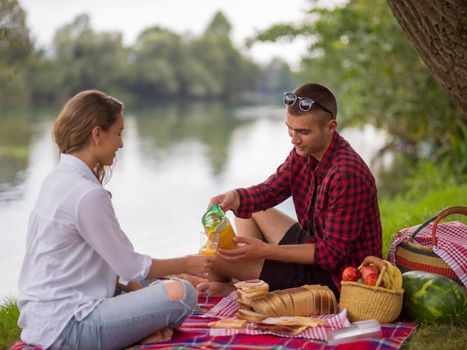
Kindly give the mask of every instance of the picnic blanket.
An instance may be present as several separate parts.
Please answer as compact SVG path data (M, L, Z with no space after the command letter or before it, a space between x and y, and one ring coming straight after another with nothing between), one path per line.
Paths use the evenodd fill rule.
M374 339L367 339L331 346L325 342L328 333L334 329L345 327L349 325L345 310L335 315L323 315L319 317L328 321L325 326L307 330L298 336L292 337L254 329L251 325L243 330L233 330L211 329L207 323L222 318L233 318L238 308L235 292L224 298L210 297L209 304L205 307L197 307L191 315L174 334L172 341L134 346L127 350L185 349L227 349L231 350L250 349L263 350L276 349L287 350L296 349L327 350L331 349L342 350L359 349L363 350L384 349L392 350L399 348L416 327L416 323L410 322L397 322L389 324L382 324L382 338ZM12 350L42 350L28 345L21 342L13 344Z
M202 309L198 307L174 334L173 340L167 342L131 347L132 350L178 349L229 349L233 350L246 349L263 349L280 348L281 350L298 349L324 350L335 349L339 350L354 349L370 350L375 349L399 349L402 344L418 325L412 322L397 322L389 324L382 324L382 338L376 339L368 339L331 346L326 344L327 334L334 329L346 327L350 324L346 316L345 310L335 315L323 315L319 317L328 321L325 326L306 330L301 334L293 337L255 329L250 325L245 329L234 330L210 329L207 323L223 318L233 318L238 308L235 291L223 299L211 297L211 305Z
M432 247L433 252L441 258L456 274L465 287L467 287L467 259L465 258L467 255L467 226L458 221L454 221L439 224L436 231L437 245ZM389 251L389 260L395 264L395 252L397 247L401 242L409 237L420 226L417 225L412 227L406 228L398 232L393 238ZM414 243L430 247L432 246L432 231L433 223L430 223L418 232L414 239Z

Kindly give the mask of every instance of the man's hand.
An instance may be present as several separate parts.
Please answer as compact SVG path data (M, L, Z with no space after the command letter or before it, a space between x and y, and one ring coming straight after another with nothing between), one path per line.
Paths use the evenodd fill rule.
M229 210L233 210L233 211L237 210L240 205L240 199L238 194L236 190L231 190L224 193L211 198L210 202L210 206L212 204L220 204L221 208L225 212Z
M248 237L237 236L233 239L240 244L237 248L229 250L219 248L217 254L224 259L231 262L261 259L266 259L299 264L314 264L315 249L313 244L276 245L267 243L259 239Z
M233 249L225 249L219 248L217 254L224 259L228 261L241 261L263 259L267 257L268 253L271 248L271 245L261 240L251 237L247 237L237 236L233 239L238 243L238 247Z

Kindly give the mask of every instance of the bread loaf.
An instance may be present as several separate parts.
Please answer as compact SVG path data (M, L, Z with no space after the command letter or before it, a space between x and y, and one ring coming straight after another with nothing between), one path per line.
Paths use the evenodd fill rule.
M313 315L337 313L337 301L335 295L327 286L315 285L305 285L301 287L287 289L271 292L263 296L257 297L251 300L249 304L256 313L271 317L288 316L309 316Z
M250 301L255 298L266 295L269 290L269 285L265 282L261 280L248 280L246 281L241 281L234 284L237 289L237 298L240 308L252 310L250 305Z

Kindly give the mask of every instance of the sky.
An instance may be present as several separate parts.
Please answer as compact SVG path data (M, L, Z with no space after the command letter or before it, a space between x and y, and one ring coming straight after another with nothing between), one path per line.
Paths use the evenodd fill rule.
M117 31L123 34L124 44L132 45L143 29L152 26L158 25L180 34L191 33L197 36L201 34L217 11L221 10L230 22L232 26L232 39L237 47L243 46L244 40L254 35L257 31L266 29L272 24L288 22L296 23L306 19L306 10L310 8L309 0L151 0L18 0L22 7L27 12L27 24L37 45L44 48L51 44L56 29L71 22L77 15L85 13L90 15L92 29L96 31ZM307 43L305 39L299 39L291 43L287 42L256 44L248 51L251 57L258 62L263 63L268 62L274 57L281 57L294 67L298 65L300 59L306 51ZM339 0L321 0L323 4L329 5Z

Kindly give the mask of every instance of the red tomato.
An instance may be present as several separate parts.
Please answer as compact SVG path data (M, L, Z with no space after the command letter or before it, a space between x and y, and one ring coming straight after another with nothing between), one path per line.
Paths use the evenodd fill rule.
M375 274L379 275L379 269L374 265L367 265L363 267L361 271L362 278L365 280L369 274Z
M365 279L364 280L364 284L371 286L375 286L379 277L379 272L378 274L372 273L368 275L367 275ZM381 287L384 287L384 283L382 280L379 286Z
M342 275L342 280L345 281L352 281L356 282L361 276L360 271L354 267L350 266L344 269Z

